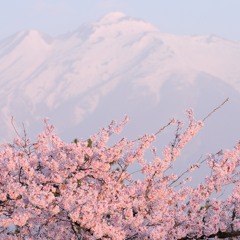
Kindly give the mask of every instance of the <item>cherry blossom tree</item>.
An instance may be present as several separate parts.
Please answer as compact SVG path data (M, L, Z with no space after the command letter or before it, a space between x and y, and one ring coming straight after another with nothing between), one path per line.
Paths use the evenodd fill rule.
M113 144L109 144L110 135L120 133L122 128L127 122L127 117L119 124L112 122L109 126L87 140L76 140L72 143L66 143L55 134L54 127L45 121L45 130L37 136L37 140L33 143L26 137L17 136L12 144L5 144L0 147L0 239L68 239L91 240L110 239L115 240L154 239L192 239L227 238L240 236L240 177L239 173L240 157L240 142L231 150L222 150L215 154L210 154L204 159L188 167L185 172L178 175L171 173L171 168L185 146L200 130L211 113L201 121L194 120L193 113L190 109L187 113L189 122L185 127L180 121L172 120L155 134L147 134L138 139L133 141L123 138ZM157 135L169 125L176 125L176 133L172 142L164 148L160 154L154 145ZM204 180L196 186L190 186L191 174L202 166L209 167L210 173ZM130 172L129 168L133 163L138 163L143 179L134 179L134 173ZM231 193L224 199L215 197L229 184L233 185ZM150 149L152 153L151 159L146 159L146 153Z

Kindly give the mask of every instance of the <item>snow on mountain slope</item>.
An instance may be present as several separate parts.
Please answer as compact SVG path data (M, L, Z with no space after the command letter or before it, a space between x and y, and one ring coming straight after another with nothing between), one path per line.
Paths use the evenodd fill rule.
M240 85L239 78L240 70L239 66L240 50L240 43L226 40L216 36L181 36L183 37L175 36L166 35L161 37L168 43L176 54L180 58L182 63L189 69L190 67L196 71L203 71L208 73L214 76L222 79L228 83L235 87L240 91Z
M11 77L14 82L17 78L21 80L27 78L31 72L35 70L41 63L45 61L48 54L51 49L51 47L47 41L43 37L39 32L33 30L31 31L27 31L21 32L12 37L8 38L0 43L0 54L1 78L8 82L7 78ZM12 71L14 68L14 74Z
M33 136L41 127L40 119L48 116L57 127L63 137L68 140L75 137L74 134L87 134L92 133L112 119L120 119L126 112L133 120L132 128L135 134L146 130L153 131L162 124L170 117L183 113L183 109L194 106L201 113L211 109L207 105L214 106L226 97L233 97L234 106L231 111L239 113L236 106L240 101L239 95L240 87L239 83L240 75L240 69L237 65L240 61L240 43L228 41L214 36L177 36L160 32L158 28L141 20L133 19L119 12L108 14L97 22L80 26L77 30L55 38L47 36L35 30L24 31L0 41L0 107L1 111L0 126L1 139L8 138L12 130L10 118L13 115L18 123L24 122L28 130ZM149 128L150 125L155 126L154 130ZM201 110L203 106L208 109ZM207 91L208 85L211 90ZM239 121L236 117L234 121Z

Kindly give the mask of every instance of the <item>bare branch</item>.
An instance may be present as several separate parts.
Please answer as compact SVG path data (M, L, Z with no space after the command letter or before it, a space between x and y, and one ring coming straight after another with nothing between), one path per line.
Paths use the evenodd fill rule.
M205 122L207 118L208 118L219 109L227 102L229 101L229 98L228 98L223 101L225 102L223 102L209 113L206 117L204 117L202 121Z

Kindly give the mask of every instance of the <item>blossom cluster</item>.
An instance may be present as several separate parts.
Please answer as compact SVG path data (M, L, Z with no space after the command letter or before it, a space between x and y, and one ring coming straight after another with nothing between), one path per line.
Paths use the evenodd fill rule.
M77 140L71 143L66 143L55 134L54 127L46 123L44 131L38 135L34 143L25 138L16 138L12 144L1 145L0 155L0 239L68 239L97 240L172 239L201 239L213 237L219 238L240 236L240 180L239 176L240 154L240 146L239 142L232 150L224 150L216 154L209 155L204 161L188 167L184 173L179 175L171 173L170 168L185 146L199 131L203 126L203 122L194 120L192 111L188 111L189 124L185 127L178 121L170 121L177 126L175 138L169 145L165 146L161 154L157 155L157 148L153 145L157 136L147 134L135 141L124 138L113 144L108 143L111 135L120 133L122 128L127 123L127 117L119 124L112 122L109 126L87 140ZM203 165L209 168L211 173L203 182L196 186L191 186L188 182L191 177L184 177ZM137 161L143 179L134 179L134 173L130 172L129 167ZM224 186L233 185L231 192L226 199L216 198L216 193L222 193ZM152 158L148 160L145 153L148 149L152 149Z

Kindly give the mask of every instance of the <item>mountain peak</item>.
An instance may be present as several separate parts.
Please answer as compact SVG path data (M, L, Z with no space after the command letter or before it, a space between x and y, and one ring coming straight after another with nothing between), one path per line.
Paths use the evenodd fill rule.
M28 29L30 30L25 30L18 33L17 36L20 39L24 39L26 41L33 43L40 42L44 42L48 44L50 44L52 39L51 38L51 37L46 34L34 29Z
M124 13L120 12L111 12L107 14L100 19L100 22L104 24L115 22L118 22L120 19L125 18L126 18L126 15Z
M200 89L205 89L203 94L212 92L213 88L202 87L199 83L204 77L198 73L203 73L210 77L206 82L211 78L218 79L240 93L240 71L239 67L240 57L240 43L234 44L210 38L211 45L206 42L207 37L176 36L171 34L161 33L157 27L143 20L127 16L120 12L112 12L95 22L83 25L75 31L60 37L53 38L51 44L46 40L46 35L36 30L27 30L14 35L5 40L0 42L0 71L1 75L0 88L0 138L8 131L9 116L13 115L18 119L29 119L29 125L46 116L61 122L58 127L62 126L64 132L68 130L69 125L73 130L83 121L87 122L95 111L110 118L114 118L129 111L135 113L144 106L143 114L150 109L154 110L152 117L159 109L157 104L163 104L163 109L175 109L175 95L184 96L184 101L194 102L194 100L187 100L187 97L198 95ZM91 123L85 123L89 126L96 124L95 118ZM120 115L120 109L112 106L123 106ZM186 92L181 90L188 86ZM220 91L225 94L224 88ZM194 90L191 86L195 86ZM170 93L166 92L170 89Z

